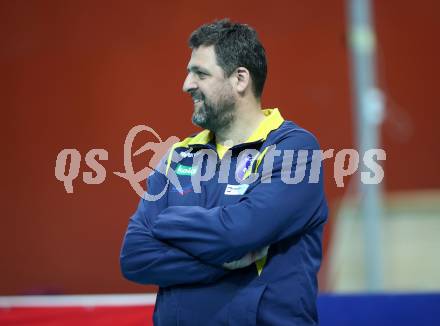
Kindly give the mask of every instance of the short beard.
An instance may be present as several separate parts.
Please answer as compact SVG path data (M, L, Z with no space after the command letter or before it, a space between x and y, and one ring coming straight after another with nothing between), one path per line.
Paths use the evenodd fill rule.
M192 122L202 128L207 129L215 133L219 131L227 130L229 128L235 117L235 101L233 97L229 94L225 94L215 103L210 102L205 98L203 98L203 104L198 110L194 112L192 118Z

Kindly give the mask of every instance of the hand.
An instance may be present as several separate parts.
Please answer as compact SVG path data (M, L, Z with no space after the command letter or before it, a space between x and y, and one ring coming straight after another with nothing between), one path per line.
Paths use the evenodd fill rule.
M260 250L248 253L243 257L241 259L226 263L223 264L223 267L230 270L238 269L246 267L266 256L269 248L269 246L266 246Z

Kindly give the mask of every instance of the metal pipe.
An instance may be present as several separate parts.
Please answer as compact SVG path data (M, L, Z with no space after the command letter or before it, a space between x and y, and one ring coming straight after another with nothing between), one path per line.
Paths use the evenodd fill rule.
M348 26L350 38L351 70L353 89L353 98L356 115L357 144L360 157L360 171L368 171L363 164L363 155L369 149L379 148L380 139L380 125L383 119L384 103L383 96L376 83L375 50L376 45L374 28L372 21L371 4L369 0L348 0ZM383 289L383 267L381 226L382 214L382 190L380 184L363 184L358 174L358 181L360 197L360 211L363 219L366 284L367 291L378 291Z

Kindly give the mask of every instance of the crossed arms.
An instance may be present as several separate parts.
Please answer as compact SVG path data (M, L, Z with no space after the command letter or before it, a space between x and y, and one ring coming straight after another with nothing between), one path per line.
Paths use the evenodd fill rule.
M168 206L166 195L154 202L142 199L136 212L130 220L122 248L120 260L122 272L127 279L144 284L156 284L162 287L184 284L214 282L229 272L224 266L231 262L238 261L250 253L258 251L289 236L298 235L310 228L322 223L326 215L321 173L318 183L308 183L307 178L298 184L287 184L281 180L282 166L282 157L275 157L270 183L263 182L265 175L249 187L248 193L236 204L207 209L199 206ZM318 149L318 144L313 136L303 131L298 131L287 136L277 144L277 150ZM165 187L167 180L163 174L155 173L148 178L148 192L159 192ZM306 170L310 167L312 158L310 154L304 163ZM293 160L292 171L296 170L296 156Z

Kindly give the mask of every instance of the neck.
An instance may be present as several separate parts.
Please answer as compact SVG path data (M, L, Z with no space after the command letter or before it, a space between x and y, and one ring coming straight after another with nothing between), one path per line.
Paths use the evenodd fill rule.
M265 117L261 110L261 105L259 101L255 100L250 102L242 103L238 103L235 114L234 120L224 129L215 131L216 142L222 144L232 141L232 146L243 143L247 140L258 127Z

